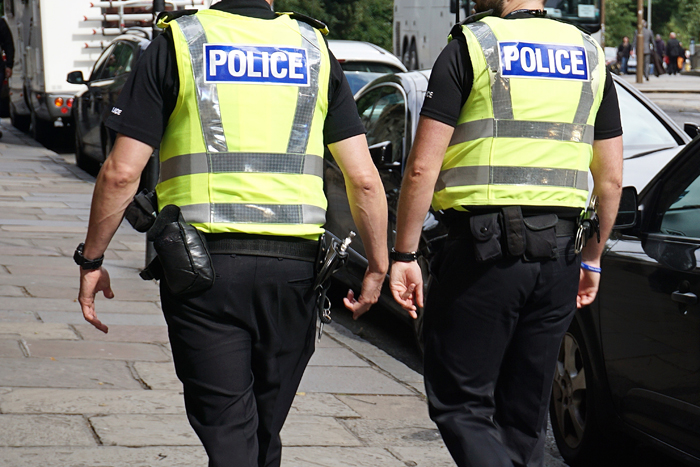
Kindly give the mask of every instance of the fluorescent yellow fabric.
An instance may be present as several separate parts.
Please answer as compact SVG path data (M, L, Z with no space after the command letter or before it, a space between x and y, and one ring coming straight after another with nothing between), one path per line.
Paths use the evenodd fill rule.
M461 210L470 206L501 205L584 207L588 193L581 178L588 169L592 156L592 132L596 114L602 100L605 77L603 53L599 46L589 43L576 28L551 20L540 18L508 20L488 16L481 20L492 32L500 45L514 43L554 44L553 48L575 46L589 50L589 80L555 79L551 77L509 76L504 87L494 90L499 84L497 73L489 67L481 42L469 27L463 26L474 74L473 88L461 112L456 130L482 120L486 127L495 129L492 134L451 142L444 159L441 174L433 199L433 209L453 208ZM589 86L591 106L581 122L572 129L585 85ZM494 93L498 93L496 105L504 106L500 97L510 94L512 117L498 120L498 112L494 112ZM577 186L558 186L546 177L550 172L562 176L574 174L578 175ZM481 176L468 181L469 177L465 175L463 184L454 177L455 172L470 173L467 168L480 169ZM547 139L560 127L566 127L573 136L566 140ZM528 135L528 128L536 124L546 130L543 135ZM498 69L502 73L505 61L499 53L501 49L496 45ZM530 168L533 176L526 181L525 171L510 168ZM520 174L509 183L507 177L511 171ZM452 168L452 183L443 183ZM578 130L585 127L588 142ZM526 67L531 61L524 61Z
M176 54L180 86L176 106L167 125L160 149L161 179L156 189L160 208L171 203L180 206L187 221L206 233L231 232L316 238L323 232L327 202L323 189L323 178L317 174L280 172L272 166L269 170L250 169L249 157L274 157L277 165L283 165L293 133L301 86L288 84L217 82L214 87L218 95L218 105L209 106L220 113L220 139L225 138L225 151L207 145L206 133L218 126L209 116L199 117L203 99L210 104L211 95L202 96L198 86L195 69L198 60L205 60L207 51L200 57L190 55L201 49L188 43L184 23L179 19L165 24L172 31ZM323 126L328 107L328 87L330 72L330 61L328 51L320 31L312 30L316 38L316 48L303 37L301 29L304 25L284 14L272 21L236 15L214 10L202 10L195 15L206 35L204 44L252 48L281 47L305 49L308 57L312 52L320 55L316 90L312 84L303 87L303 92L316 92L316 100L311 112L307 146L303 157L322 161L324 149L323 140ZM296 206L314 210L313 221L279 222L278 206L293 212ZM180 161L190 156L203 162L209 169L189 172ZM207 221L187 215L195 205L204 213L208 205L213 214ZM163 179L163 168L174 163L181 171L171 178ZM252 221L237 213L241 210L261 213L260 222ZM275 72L274 63L266 62L266 73ZM240 170L230 168L234 159L239 161ZM206 71L214 65L206 61L202 69ZM228 68L232 74L235 68Z

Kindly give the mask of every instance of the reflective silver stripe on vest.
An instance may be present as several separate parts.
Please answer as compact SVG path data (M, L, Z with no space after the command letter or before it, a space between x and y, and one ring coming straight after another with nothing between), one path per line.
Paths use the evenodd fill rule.
M217 153L211 154L200 153L196 154L189 154L173 157L165 161L161 162L159 183L176 177L204 173L276 173L306 175L313 175L323 178L323 158L315 155L305 154L242 153Z
M225 223L248 224L314 224L323 225L325 221L325 210L319 207L311 205L276 205L254 204L200 204L180 206L185 221L189 223Z
M568 169L521 167L487 166L469 166L465 167L458 167L442 171L439 176L435 188L436 192L445 188L478 185L552 186L588 190L588 172Z
M227 144L222 121L217 84L205 83L204 56L204 46L208 41L203 27L196 15L185 15L176 20L188 44L194 78L200 116L200 121L207 151L213 153L228 152Z
M305 42L309 43L308 52L310 83L309 87L299 87L296 111L290 136L287 149L288 153L304 154L307 148L319 90L319 78L321 62L321 53L315 29L310 25L301 21L297 21L300 32Z
M497 45L497 39L489 25L483 22L477 22L466 25L472 32L481 46L484 56L489 67L495 75L492 84L492 96L494 116L497 119L503 119L510 120L514 119L510 85L510 79L502 76L500 68L500 58Z
M574 119L574 123L578 123L583 124L587 123L592 108L595 102L595 98L597 94L599 84L599 80L595 80L596 88L594 89L593 85L595 73L598 73L599 62L597 48L592 39L587 35L582 33L587 54L587 58L590 80L582 82L582 92L580 101Z
M498 137L505 138L528 138L572 142L583 142L592 145L594 140L594 129L593 125L544 122L507 120L483 119L464 123L456 126L452 137L449 146L476 140L482 138Z

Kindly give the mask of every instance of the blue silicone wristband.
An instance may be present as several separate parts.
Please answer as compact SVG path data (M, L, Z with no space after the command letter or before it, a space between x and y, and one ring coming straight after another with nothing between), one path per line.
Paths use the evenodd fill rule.
M599 275L602 271L602 269L601 268L592 266L588 264L582 262L581 264L581 268L592 272L599 273Z

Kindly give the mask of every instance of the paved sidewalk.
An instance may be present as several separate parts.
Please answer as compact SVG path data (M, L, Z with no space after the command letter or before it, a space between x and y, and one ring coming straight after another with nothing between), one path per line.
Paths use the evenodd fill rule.
M700 75L694 74L689 74L673 75L663 74L658 77L650 75L649 80L643 79L643 83L636 83L636 75L621 75L621 77L641 91L645 93L700 93Z
M77 301L78 271L71 258L76 245L84 239L94 179L76 167L72 161L44 148L10 127L5 119L0 148L0 467L63 467L206 466L206 456L185 417L180 382L176 380L156 283L139 280L137 273L144 259L144 238L126 225L118 230L104 261L111 275L116 298L110 301L100 298L96 304L99 318L111 327L106 336L84 322ZM305 375L283 432L283 467L325 466L330 467L438 467L454 465L427 414L421 375L341 327L330 325ZM548 454L548 467L564 465Z

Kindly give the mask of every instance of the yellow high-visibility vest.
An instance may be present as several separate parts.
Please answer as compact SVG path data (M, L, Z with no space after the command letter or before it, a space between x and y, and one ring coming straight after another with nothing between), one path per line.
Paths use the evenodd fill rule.
M177 102L166 128L160 149L160 178L156 188L159 207L171 204L179 206L186 221L206 233L241 233L290 236L317 239L323 231L327 202L323 189L323 125L327 113L330 70L329 53L320 31L285 14L269 20L241 16L215 10L203 10L193 15L183 16L163 24L172 30L180 82Z
M464 209L470 206L511 205L584 208L588 194L588 171L592 157L595 118L602 99L606 75L603 52L595 40L571 26L545 18L533 18L510 20L487 16L479 21L462 26L475 76L472 90L462 110L444 159L433 197L433 209Z

